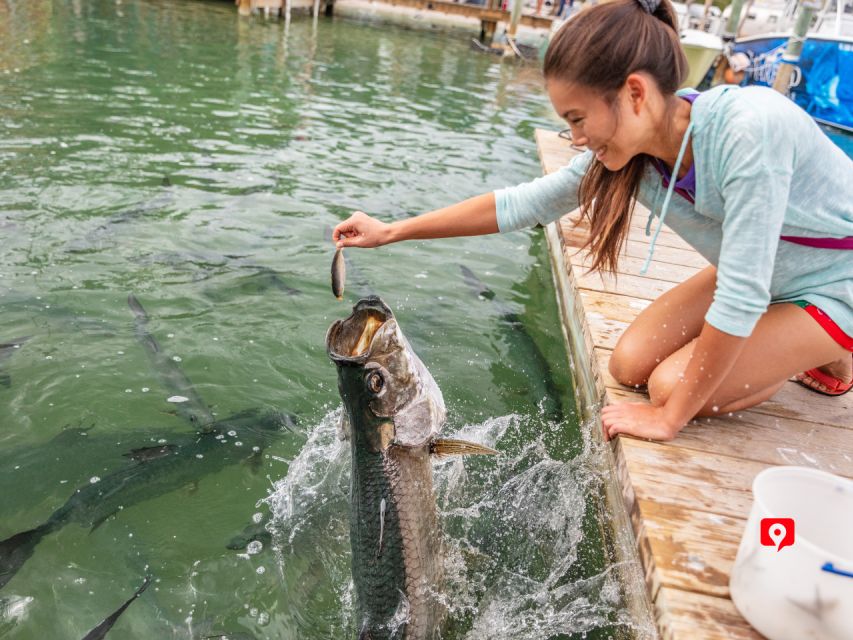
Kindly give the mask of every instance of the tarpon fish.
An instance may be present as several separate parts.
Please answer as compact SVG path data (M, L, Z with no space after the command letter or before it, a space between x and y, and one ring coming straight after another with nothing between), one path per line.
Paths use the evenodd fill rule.
M147 313L135 296L131 294L128 298L128 304L135 317L137 337L146 350L165 387L174 395L184 398L183 402L175 404L177 412L192 423L203 427L214 422L212 412L196 391L184 372L165 354L157 341L147 329L148 317Z
M438 455L467 454L496 454L495 450L472 443L438 438L446 416L444 401L435 381L403 335L391 310L376 296L360 300L347 319L333 323L327 334L327 350L338 371L338 385L345 409L344 435L350 440L352 457L351 520L352 573L355 587L357 638L361 640L431 640L439 637L447 609L441 597L444 582L442 538L432 481L431 457Z
M75 491L62 506L55 510L45 522L35 528L17 534L0 542L0 589L10 580L29 558L42 538L73 522L94 529L120 510L168 493L193 483L228 466L242 462L259 465L263 450L281 431L293 427L293 417L283 414L248 411L209 426L190 439L183 435L177 444L172 442L136 449L126 455L132 462L100 478L95 477Z
M339 248L336 251L333 258L331 270L331 280L333 293L338 300L342 300L345 286L346 276L346 264L343 254L343 250Z
M127 601L115 611L101 622L98 626L91 630L82 640L103 640L115 624L118 619L124 612L149 586L151 579L150 577L146 577L143 583Z

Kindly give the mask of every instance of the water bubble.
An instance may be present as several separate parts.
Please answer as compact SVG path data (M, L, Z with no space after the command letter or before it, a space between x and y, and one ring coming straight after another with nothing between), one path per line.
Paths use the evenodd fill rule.
M162 438L157 441L159 445L160 444L164 444L168 442L167 441L165 438Z
M263 566L259 566L258 568L257 566L256 573L259 575L261 575L265 573L265 567ZM259 616L259 620L260 622L260 618Z
M144 387L140 390L144 393L150 392L149 391L150 389L148 387Z
M89 482L92 484L94 484L100 481L100 477L96 476L94 476L90 478Z
M176 335L172 333L168 333L167 336L169 338L174 338L175 336Z
M234 445L240 447L238 446L242 446L244 444L240 441L235 441Z
M189 399L188 398L183 396L175 395L175 396L168 397L167 402L174 403L183 403L188 401Z
M119 351L118 350L117 355L123 355L126 354L122 351Z
M257 622L259 626L264 626L268 624L270 620L270 615L266 612L260 612L257 618ZM264 567L258 567L257 573L262 574Z
M220 440L224 439L226 437L222 434L217 434L215 437L215 439Z
M199 453L194 456L198 459L202 459L204 457L203 454L202 454Z
M255 619L258 615L259 611L257 608L253 607L249 609L249 615Z
M235 437L237 434L238 433L234 430L230 430L227 432L229 437Z
M259 446L253 446L252 449L253 452L260 452L260 450L261 450Z
M263 519L265 515L261 512L256 512L252 517L252 522L256 524L260 523Z
M47 357L46 355L46 360L52 360L53 358L53 356L48 355Z
M125 393L132 393L132 389L128 388L126 390L125 388Z
M173 355L172 360L176 362L181 362L182 360L180 356L174 356Z
M250 555L254 555L259 553L263 548L263 543L258 540L253 540L248 544L246 548L246 552Z

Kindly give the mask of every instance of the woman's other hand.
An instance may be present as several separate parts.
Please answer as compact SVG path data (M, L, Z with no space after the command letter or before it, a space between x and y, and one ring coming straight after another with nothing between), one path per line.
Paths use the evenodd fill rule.
M668 417L664 408L640 403L630 403L624 402L605 406L601 412L602 425L604 430L605 440L612 440L617 434L624 434L646 439L661 441L672 440L685 424L675 424Z
M345 221L337 225L333 232L333 240L338 248L351 247L371 248L381 246L390 242L390 225L375 219L363 212L357 210Z

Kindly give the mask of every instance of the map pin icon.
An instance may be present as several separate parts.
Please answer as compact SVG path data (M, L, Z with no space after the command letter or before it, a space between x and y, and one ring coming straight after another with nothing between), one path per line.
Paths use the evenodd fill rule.
M780 523L775 523L768 529L768 535L774 543L778 551L780 549L780 545L786 537L787 533L786 527Z

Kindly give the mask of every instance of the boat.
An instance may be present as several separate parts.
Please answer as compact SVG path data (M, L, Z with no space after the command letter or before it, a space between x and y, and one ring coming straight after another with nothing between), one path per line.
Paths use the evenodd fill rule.
M828 0L816 16L808 32L790 82L789 96L818 122L853 133L853 2L849 0ZM757 19L752 21L753 34L736 38L728 52L729 56L741 54L749 60L739 84L772 86L786 48L795 16L790 6L782 7L776 21L765 19L760 25ZM761 28L779 24L779 29L762 32ZM749 24L749 7L744 25Z

